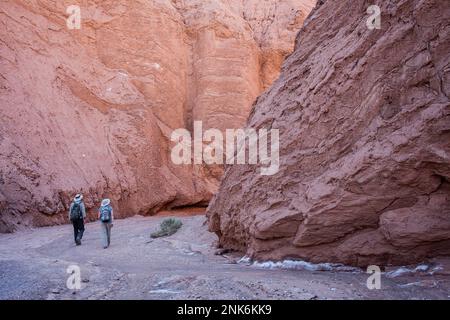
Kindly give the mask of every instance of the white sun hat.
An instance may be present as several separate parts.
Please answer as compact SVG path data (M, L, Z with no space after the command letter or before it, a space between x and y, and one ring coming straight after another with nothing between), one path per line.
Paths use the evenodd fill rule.
M103 199L101 203L102 208L104 206L108 206L110 203L111 202L110 199Z
M75 202L81 202L79 201L83 200L83 195L81 194L77 194L74 199Z

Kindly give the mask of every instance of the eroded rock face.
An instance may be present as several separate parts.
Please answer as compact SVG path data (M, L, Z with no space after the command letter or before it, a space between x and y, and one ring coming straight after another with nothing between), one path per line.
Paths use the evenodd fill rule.
M280 171L272 176L261 176L257 167L248 165L228 167L218 193L213 199L208 209L210 230L219 234L221 246L245 251L257 260L296 258L317 262L337 262L362 266L373 264L383 265L416 262L427 257L450 253L450 24L450 8L444 2L436 0L418 1L381 2L381 30L369 30L366 25L367 1L340 1L320 1L306 21L298 36L295 51L284 63L280 78L259 98L248 121L248 126L254 128L275 128L280 130Z
M102 197L111 197L119 217L154 212L162 208L207 203L217 188L220 173L207 167L173 165L170 160L170 134L177 128L191 128L194 120L202 120L205 127L234 128L244 124L254 99L278 75L280 62L293 49L295 34L310 10L312 0L291 0L279 7L276 0L260 2L239 0L148 1L86 0L81 7L82 30L69 30L66 26L66 9L73 1L1 1L0 9L0 232L10 231L21 225L47 225L66 221L66 210L74 193L83 192L88 206L93 212Z

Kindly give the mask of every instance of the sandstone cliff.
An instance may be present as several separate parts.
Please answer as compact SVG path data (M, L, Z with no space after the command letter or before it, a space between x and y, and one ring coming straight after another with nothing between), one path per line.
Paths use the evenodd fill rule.
M319 1L297 37L295 51L284 63L280 78L259 98L248 120L248 127L280 129L280 171L272 176L261 176L258 169L251 165L227 167L218 193L208 208L210 230L219 234L221 246L245 251L257 260L296 258L317 262L338 262L362 266L370 264L394 264L416 262L427 257L450 253L450 8L445 1L434 0L374 1L381 6L381 29L369 30L366 25L368 1L360 0Z
M256 1L234 0L160 0L154 1L132 0L89 0L80 2L82 22L80 31L66 28L66 9L73 1L10 0L0 3L0 232L12 231L20 225L42 226L66 221L66 210L73 195L78 192L84 192L87 206L93 210L102 197L111 197L119 217L155 212L160 209L208 202L216 190L221 172L215 168L173 165L170 161L170 135L173 129L191 127L194 120L202 120L205 127L234 128L244 125L253 101L277 76L282 61L293 49L295 35L311 8L311 0L288 0L279 5L277 0Z

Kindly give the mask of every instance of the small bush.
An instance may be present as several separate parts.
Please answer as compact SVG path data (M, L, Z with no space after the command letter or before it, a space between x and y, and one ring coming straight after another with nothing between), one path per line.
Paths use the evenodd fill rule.
M180 220L172 218L168 218L168 219L163 220L161 224L160 225L160 230L157 231L151 234L152 239L153 238L157 238L166 236L170 236L177 232L181 227L182 226L182 222Z

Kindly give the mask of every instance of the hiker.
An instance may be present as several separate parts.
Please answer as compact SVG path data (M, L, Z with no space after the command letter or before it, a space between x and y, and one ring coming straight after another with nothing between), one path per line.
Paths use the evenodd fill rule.
M77 246L81 245L81 241L85 229L84 226L84 219L86 218L86 214L85 205L83 199L83 195L77 194L74 199L70 206L69 213L69 218L73 225L74 231L74 239Z
M110 204L111 203L110 199L103 199L102 202L98 212L98 217L101 223L102 236L103 248L105 249L109 247L110 243L111 231L113 219L113 209Z

